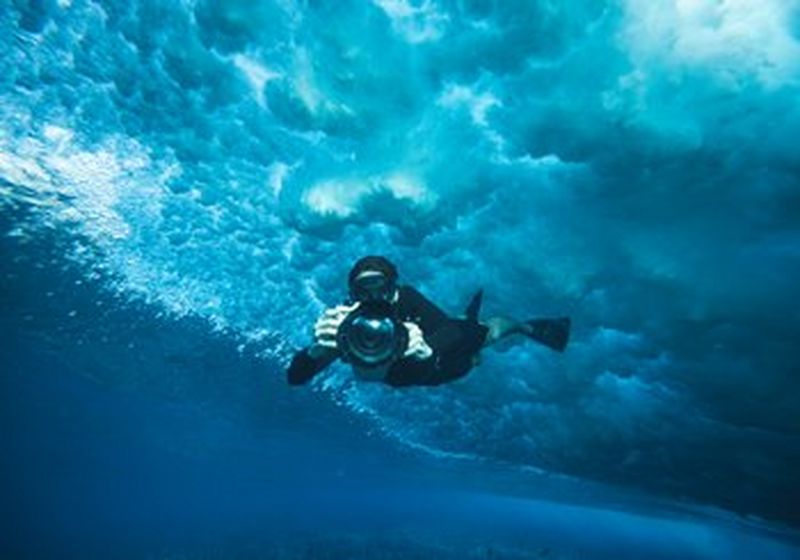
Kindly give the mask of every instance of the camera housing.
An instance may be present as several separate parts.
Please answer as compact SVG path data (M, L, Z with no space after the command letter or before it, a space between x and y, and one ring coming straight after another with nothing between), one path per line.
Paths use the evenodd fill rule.
M376 368L390 364L403 356L408 346L408 331L401 321L397 318L393 307L389 302L381 300L363 301L357 309L350 313L341 324L337 332L337 345L341 352L344 361L361 368Z

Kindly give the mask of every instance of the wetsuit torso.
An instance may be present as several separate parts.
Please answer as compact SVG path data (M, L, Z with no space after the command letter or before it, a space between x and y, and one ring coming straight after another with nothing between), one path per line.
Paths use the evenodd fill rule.
M452 319L415 289L409 286L400 286L395 308L398 318L404 322L413 322L419 326L426 341L433 351L432 357L424 360L407 357L399 360L390 367L383 381L391 386L436 385L454 380L466 375L473 365L473 359L483 345L488 329L475 320ZM288 382L292 384L304 384L323 370L339 357L338 352L328 352L318 357L312 357L307 347L296 354L287 372Z

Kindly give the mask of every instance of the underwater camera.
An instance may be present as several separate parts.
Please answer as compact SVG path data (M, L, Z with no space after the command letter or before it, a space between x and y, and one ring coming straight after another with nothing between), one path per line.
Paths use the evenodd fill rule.
M344 361L363 368L375 368L390 364L403 356L408 346L408 331L401 321L395 316L393 306L386 301L380 300L363 301L360 306L346 317L337 330L337 345L341 352Z

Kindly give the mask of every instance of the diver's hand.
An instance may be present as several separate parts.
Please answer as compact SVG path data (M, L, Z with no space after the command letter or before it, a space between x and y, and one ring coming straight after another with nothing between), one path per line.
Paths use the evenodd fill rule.
M340 325L348 315L358 307L359 302L349 306L345 305L341 305L331 308L325 310L314 326L314 334L315 344L326 348L335 349L337 348L336 336Z
M430 357L434 352L424 339L423 334L419 326L411 322L403 322L404 325L408 331L409 339L407 348L404 354L404 357L412 357L418 360L424 360Z

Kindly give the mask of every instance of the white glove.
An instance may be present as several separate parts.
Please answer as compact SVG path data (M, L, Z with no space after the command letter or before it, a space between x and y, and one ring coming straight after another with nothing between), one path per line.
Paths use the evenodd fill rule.
M418 360L424 360L428 358L433 354L433 350L431 348L425 341L420 327L414 323L410 322L404 322L404 325L408 331L409 339L407 348L404 354L404 357L412 357Z
M314 334L315 344L328 348L335 349L337 348L336 336L340 325L348 315L358 307L359 303L357 302L351 306L341 305L331 308L325 310L314 326Z

